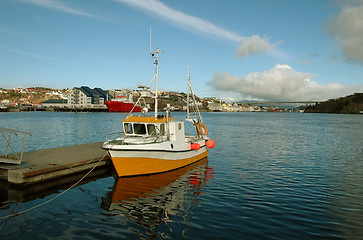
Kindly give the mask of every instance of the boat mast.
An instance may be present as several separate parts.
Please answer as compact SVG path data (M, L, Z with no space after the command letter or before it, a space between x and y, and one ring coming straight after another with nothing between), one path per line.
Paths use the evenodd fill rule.
M158 105L158 57L159 53L164 53L164 51L160 51L157 47L157 50L153 52L150 52L150 54L154 59L155 57L155 61L154 63L156 66L155 81L156 85L155 90L155 119L157 119Z
M189 106L190 106L189 99L191 95L192 101L192 102L191 106L193 111L194 111L194 115L199 123L203 123L201 115L195 97L191 84L190 80L190 76L189 65L188 68L188 79L187 104L187 119L191 118L190 117L190 113Z
M187 81L188 79L187 86L187 120L189 117L189 113L190 115L189 110L189 102L190 86L190 79L189 64L188 66L188 76Z

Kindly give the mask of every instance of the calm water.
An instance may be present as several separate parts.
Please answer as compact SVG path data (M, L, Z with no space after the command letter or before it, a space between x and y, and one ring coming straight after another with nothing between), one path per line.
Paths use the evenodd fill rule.
M192 239L363 239L363 115L310 114L290 113L203 113L203 119L209 129L209 136L216 141L216 147L209 152L208 160L191 167L174 172L147 177L118 179L108 175L94 179L74 188L52 202L19 216L0 220L0 239L158 239L162 238L177 239L187 238ZM105 133L117 131L124 115L115 113L77 113L31 112L27 113L0 113L0 126L28 131L34 135L27 140L27 150L32 150L98 141L104 141ZM27 209L50 199L65 190L55 190L47 195L41 191L28 201L5 203L0 211L0 217ZM174 113L175 117L183 117L183 113ZM8 194L11 201L11 189Z

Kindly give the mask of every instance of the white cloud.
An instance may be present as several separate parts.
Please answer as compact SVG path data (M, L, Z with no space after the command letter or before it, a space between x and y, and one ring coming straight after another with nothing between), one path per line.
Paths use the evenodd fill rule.
M348 61L353 61L363 63L363 5L361 1L359 5L343 6L341 12L337 15L328 20L326 27L337 42L339 47Z
M23 2L27 2L33 4L50 9L75 15L79 15L83 16L92 17L92 15L83 10L79 10L69 7L65 5L61 2L56 0L20 0Z
M169 24L173 24L184 30L191 30L208 35L233 41L240 44L237 48L237 55L240 56L245 57L251 54L260 54L265 53L278 45L276 44L271 44L269 37L265 36L262 39L259 35L254 35L250 37L245 37L218 26L210 22L194 16L189 15L171 8L156 0L114 0L117 2L124 3L143 10L147 12L151 15L167 19Z
M236 51L237 55L242 57L244 58L250 54L254 55L266 52L272 49L280 43L270 44L269 41L270 39L266 36L265 35L262 39L259 35L254 35L250 37L244 37L240 40L240 44L237 47Z
M355 86L344 86L336 83L332 83L325 85L318 84L316 81L311 81L312 74L299 72L296 71L288 65L277 65L271 69L260 73L256 71L245 76L231 76L227 73L216 72L211 82L212 86L217 90L222 91L237 93L243 96L249 96L256 99L261 99L275 101L292 101L315 100L325 100L348 95L357 92L363 92L363 85Z

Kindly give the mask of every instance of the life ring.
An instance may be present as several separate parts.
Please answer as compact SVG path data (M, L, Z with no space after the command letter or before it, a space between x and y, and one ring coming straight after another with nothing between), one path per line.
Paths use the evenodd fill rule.
M196 127L199 134L206 135L207 135L208 131L208 129L205 124L201 123L197 122L199 123L196 123Z

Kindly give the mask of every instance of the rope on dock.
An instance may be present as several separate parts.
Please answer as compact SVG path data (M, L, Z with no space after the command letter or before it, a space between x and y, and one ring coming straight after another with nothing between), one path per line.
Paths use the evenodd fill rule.
M24 213L28 212L44 205L47 204L52 201L61 196L73 188L77 185L93 171L101 161L105 158L108 153L107 151L104 156L87 172L84 176L66 190L60 193L54 197L44 202L30 208L26 210L8 215L6 216L0 217L0 220L5 218L9 218L17 216Z

